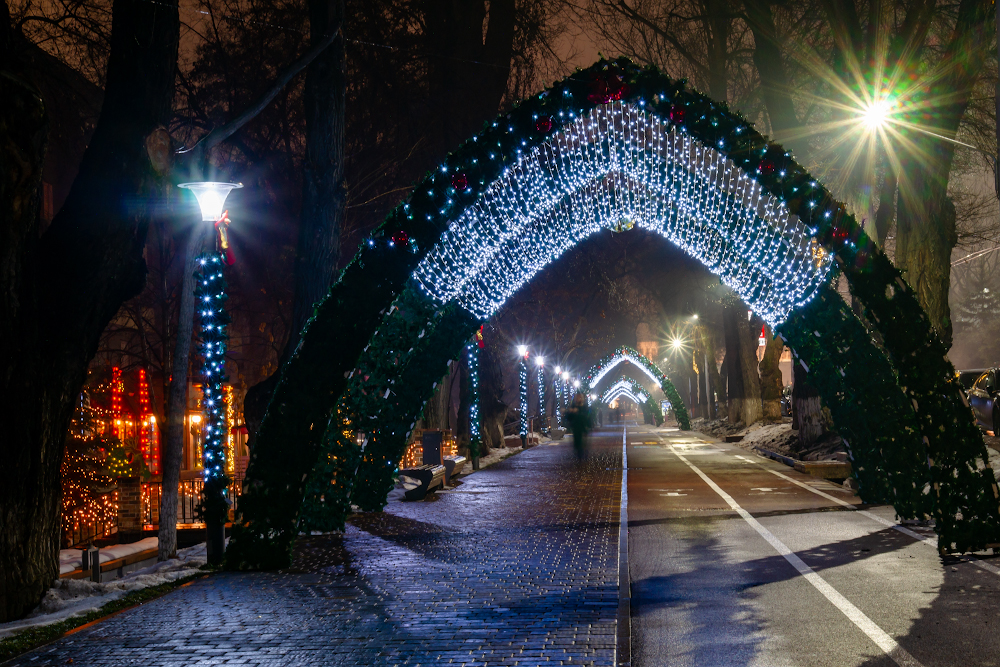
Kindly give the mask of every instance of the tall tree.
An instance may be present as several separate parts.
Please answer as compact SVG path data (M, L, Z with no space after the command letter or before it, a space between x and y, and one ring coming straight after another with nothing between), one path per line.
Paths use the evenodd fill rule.
M299 341L299 333L312 313L314 304L326 293L334 279L339 259L342 225L345 213L347 193L344 164L346 99L346 66L345 39L339 33L333 44L314 60L307 70L304 100L306 130L305 137L306 148L303 164L303 185L294 276L294 298L291 325L276 371L248 392L244 405L245 418L250 434L250 447L254 445L256 432L278 380L281 366L292 354ZM344 0L309 0L310 32L312 43L319 43L332 31L338 30L344 18Z
M0 413L8 430L1 449L6 464L0 474L0 508L4 530L0 532L0 622L17 618L34 607L58 572L59 506L59 471L67 426L101 333L123 302L140 290L146 273L142 255L149 215L149 195L160 179L147 151L169 120L179 39L179 20L176 1L117 0L114 4L104 100L98 124L66 202L40 240L34 191L37 187L44 134L44 111L30 85L18 80L18 62L7 53L0 59L0 85L5 86L0 142L4 161L23 158L2 168L4 191L0 197L3 213L3 310L0 320L0 343L6 351L0 388ZM11 44L11 29L6 2L0 17L0 43Z

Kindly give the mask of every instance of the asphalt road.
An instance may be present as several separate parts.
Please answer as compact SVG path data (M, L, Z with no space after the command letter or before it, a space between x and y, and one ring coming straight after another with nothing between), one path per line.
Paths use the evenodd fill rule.
M801 474L783 465L698 434L639 426L627 427L629 569L631 581L632 666L807 666L811 667L1000 665L1000 559L940 560L932 531L897 526L892 507L865 507L845 488ZM620 426L593 433L597 440L624 439Z

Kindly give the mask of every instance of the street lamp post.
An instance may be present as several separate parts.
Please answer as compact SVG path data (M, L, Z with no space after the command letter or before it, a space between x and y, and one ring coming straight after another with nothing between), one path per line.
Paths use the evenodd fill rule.
M198 273L195 286L195 304L201 325L200 337L202 344L203 368L203 404L205 415L203 430L203 509L206 522L207 540L206 547L209 564L218 564L222 562L225 546L225 528L229 507L226 451L227 431L225 398L223 386L227 378L224 370L228 341L228 326L230 319L224 308L226 284L223 272L225 266L232 263L227 233L228 217L223 208L229 192L243 186L235 183L199 182L178 185L192 191L198 201L203 221L214 223L216 231L214 248L197 259Z
M519 432L522 442L522 448L527 448L528 420L528 376L527 361L529 354L527 346L520 344L517 348L520 359L519 365L520 413Z
M561 382L562 383L561 375L562 373L562 368L556 365L553 380L553 399L556 423L557 428L562 429L563 394Z
M546 386L544 372L544 356L536 357L539 406L539 415L540 431L541 435L548 435L549 431L548 422L546 416Z

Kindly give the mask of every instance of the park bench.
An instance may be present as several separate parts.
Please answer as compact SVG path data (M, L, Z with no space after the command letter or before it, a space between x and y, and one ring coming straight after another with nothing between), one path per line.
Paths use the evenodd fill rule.
M442 465L425 464L420 466L399 470L399 479L405 491L404 496L405 500L420 500L433 490L443 486L446 473L446 468Z
M459 475L466 465L467 458L460 455L444 456L442 462L446 470L444 482L446 486L451 486L453 480Z

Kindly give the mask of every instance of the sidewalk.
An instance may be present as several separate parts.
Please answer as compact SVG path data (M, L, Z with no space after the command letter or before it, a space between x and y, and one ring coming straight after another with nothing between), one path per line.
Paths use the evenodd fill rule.
M355 516L344 536L330 535L301 540L292 572L284 573L223 573L196 582L159 599L123 613L14 660L14 665L120 665L173 666L197 664L303 665L543 664L612 665L618 600L617 563L621 452L620 437L595 442L592 459L579 468L570 458L569 444L538 446L465 478L460 486L421 503L391 502L385 513Z

